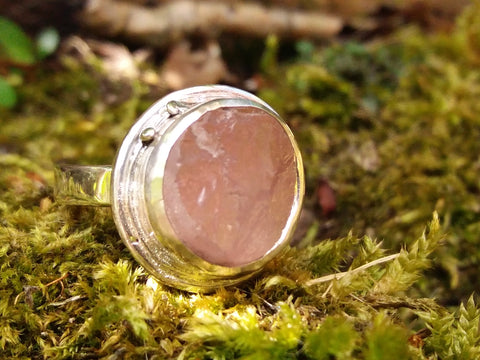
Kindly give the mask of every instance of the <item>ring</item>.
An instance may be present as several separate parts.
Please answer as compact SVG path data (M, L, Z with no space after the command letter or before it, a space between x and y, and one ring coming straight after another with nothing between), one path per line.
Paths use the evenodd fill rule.
M266 103L250 93L229 86L213 85L195 87L173 92L153 104L134 124L122 142L112 166L60 165L56 170L55 197L62 204L110 206L120 236L135 258L148 272L167 285L190 291L210 291L216 288L235 284L252 276L277 255L288 245L298 219L304 195L304 175L301 155L292 133L280 116Z

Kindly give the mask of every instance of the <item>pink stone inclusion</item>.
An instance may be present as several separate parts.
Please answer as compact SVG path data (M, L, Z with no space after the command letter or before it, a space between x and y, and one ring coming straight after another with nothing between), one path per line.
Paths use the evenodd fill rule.
M265 111L252 107L221 108L209 111L187 129L173 146L166 162L163 191L167 217L178 239L192 252L210 263L231 267L246 265L264 256L279 240L288 220L294 202L297 172L293 146L282 125L272 116Z

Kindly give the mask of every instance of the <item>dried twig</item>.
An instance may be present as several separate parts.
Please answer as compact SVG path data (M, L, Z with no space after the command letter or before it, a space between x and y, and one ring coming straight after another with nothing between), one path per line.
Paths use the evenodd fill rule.
M276 34L283 37L302 38L300 37L324 38L336 35L341 29L343 24L340 18L319 12L310 12L273 7L266 7L259 4L246 2L230 3L201 0L181 0L162 3L155 7L147 7L135 4L110 0L88 0L80 18L81 22L91 28L100 29L112 36L122 36L128 39L146 44L160 46L170 43L191 34L216 35L222 32L227 32L244 35L263 37L270 34Z
M380 264L391 261L399 257L400 253L391 255L380 258L349 271L336 273L327 275L322 277L310 280L305 283L306 286L311 286L334 280L338 280L347 275L356 273L364 270L374 266Z
M443 307L437 304L434 299L428 298L423 298L415 299L404 297L396 297L385 295L376 294L375 296L367 296L364 300L371 306L376 309L393 309L406 308L411 309L417 311L427 312L434 311L441 313L447 311Z
M76 295L65 300L57 302L53 302L47 305L55 307L60 307L65 305L69 303L85 299L87 298L87 296L81 295Z
M48 287L62 281L63 280L67 277L68 277L69 273L68 272L66 273L60 277L50 282L43 286Z

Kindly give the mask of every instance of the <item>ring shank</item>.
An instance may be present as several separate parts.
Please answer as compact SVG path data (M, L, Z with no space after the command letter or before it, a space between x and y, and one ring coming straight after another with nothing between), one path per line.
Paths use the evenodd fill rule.
M55 170L55 196L58 201L64 204L72 205L111 206L111 178L112 166L93 166L71 165L59 165Z

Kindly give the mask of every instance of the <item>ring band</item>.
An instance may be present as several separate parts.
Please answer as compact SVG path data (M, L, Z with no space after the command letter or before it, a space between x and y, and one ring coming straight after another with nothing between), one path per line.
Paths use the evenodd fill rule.
M111 196L110 187L112 166L92 166L70 165L61 164L55 170L55 196L58 201L65 204L74 205L111 206Z
M252 94L227 86L216 85L189 88L169 94L152 105L134 124L120 146L113 166L94 166L60 165L56 171L55 197L59 202L70 205L112 206L112 211L120 236L138 262L153 275L167 285L191 291L206 291L238 283L256 273L288 245L298 219L304 195L304 179L302 159L298 147L288 126L270 106Z

